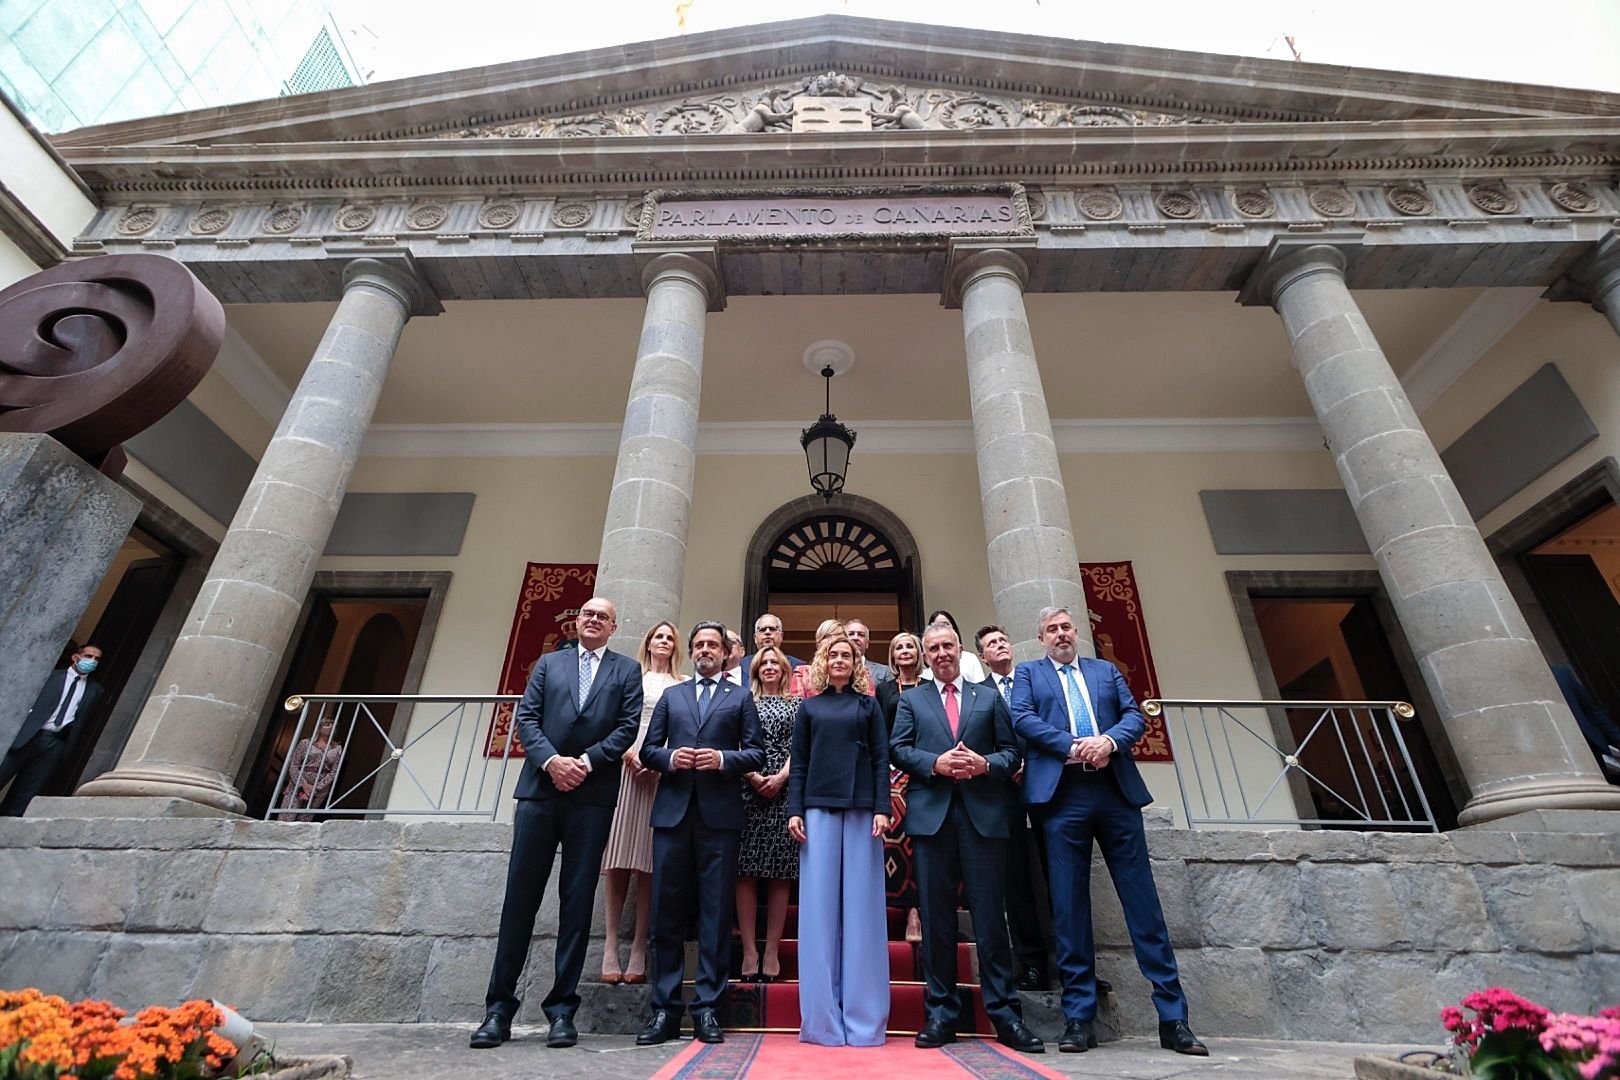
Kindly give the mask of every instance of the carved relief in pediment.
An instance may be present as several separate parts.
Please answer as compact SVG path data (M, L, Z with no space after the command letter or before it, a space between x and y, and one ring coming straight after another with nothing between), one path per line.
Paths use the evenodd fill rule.
M852 75L828 71L789 85L685 99L593 113L464 128L449 135L456 138L558 138L633 135L695 135L806 131L908 129L980 130L991 128L1065 128L1226 123L1230 121L1192 114L1160 112L1083 102L1020 97L1014 94L871 83Z

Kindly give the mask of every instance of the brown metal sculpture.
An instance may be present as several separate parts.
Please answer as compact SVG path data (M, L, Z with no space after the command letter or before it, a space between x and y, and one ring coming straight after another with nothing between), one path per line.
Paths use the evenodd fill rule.
M117 473L124 457L118 445L162 419L194 389L219 353L226 322L221 304L182 263L154 254L126 254L68 262L19 281L0 292L0 431L49 434L105 471Z

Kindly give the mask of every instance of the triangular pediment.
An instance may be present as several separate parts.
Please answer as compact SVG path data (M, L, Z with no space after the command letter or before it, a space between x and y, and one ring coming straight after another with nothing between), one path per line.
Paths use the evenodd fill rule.
M818 120L860 130L921 128L970 132L994 128L1153 126L1199 124L1620 116L1620 95L1237 57L834 16L824 16L713 32L77 130L54 138L62 149L173 144L212 145L497 137L546 138L677 135L698 136L805 130L807 99L821 99Z

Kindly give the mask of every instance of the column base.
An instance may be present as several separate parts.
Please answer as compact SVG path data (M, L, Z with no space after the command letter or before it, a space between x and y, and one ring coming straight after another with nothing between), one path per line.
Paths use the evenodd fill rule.
M144 819L167 818L227 818L248 820L245 815L233 813L184 798L153 796L93 796L48 797L43 796L32 799L24 816L28 818L133 818Z
M245 815L246 805L230 783L218 774L192 776L177 768L146 768L136 765L131 767L119 767L82 785L75 794L79 798L152 799L166 799L187 801L226 815L241 816Z
M1471 799L1459 814L1458 823L1461 828L1496 822L1504 818L1540 811L1620 811L1620 788L1603 782L1574 781L1561 784L1545 784L1499 792Z
M1469 827L1475 830L1493 831L1604 834L1620 833L1620 810L1535 810L1513 814Z

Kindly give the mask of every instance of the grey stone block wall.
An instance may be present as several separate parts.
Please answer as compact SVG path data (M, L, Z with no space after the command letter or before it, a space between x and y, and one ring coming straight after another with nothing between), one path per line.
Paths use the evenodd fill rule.
M490 823L398 822L263 823L210 819L0 819L0 987L31 985L66 995L105 996L127 1005L209 994L265 1021L474 1021L480 1016L499 915L510 827ZM1620 835L1470 831L1437 835L1282 832L1198 832L1155 828L1148 833L1155 873L1198 1032L1217 1036L1438 1043L1438 1009L1474 989L1501 983L1558 1010L1591 1011L1620 997ZM1093 870L1099 972L1115 984L1117 1001L1103 1019L1127 1033L1150 1034L1156 1019L1105 868ZM599 936L587 958L581 1024L598 1031L634 1031L644 1018L644 989L602 987L590 981L602 955ZM540 914L526 978L539 996L549 986L557 906L550 896ZM1056 1034L1055 995L1034 995L1026 1011Z

